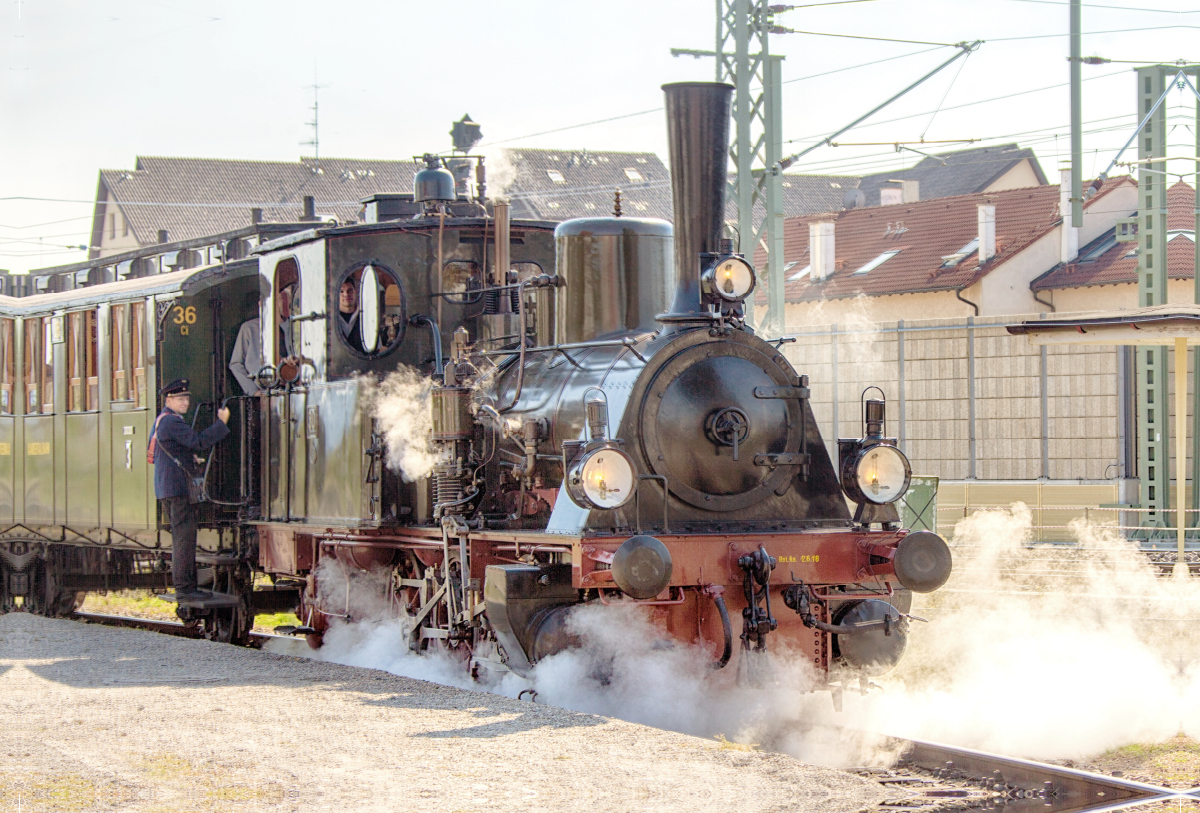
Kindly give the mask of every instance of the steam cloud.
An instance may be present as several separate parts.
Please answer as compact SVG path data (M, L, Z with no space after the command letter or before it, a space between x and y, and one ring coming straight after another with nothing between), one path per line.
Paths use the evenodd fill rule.
M387 466L400 474L405 481L412 482L427 476L432 471L436 458L430 439L432 432L432 420L430 408L430 381L408 367L402 366L377 384L370 377L363 380L365 408L378 422L383 431L387 446Z
M317 657L467 688L485 689L510 696L531 687L544 702L708 737L717 736L791 754L806 761L839 767L889 763L893 758L884 735L931 740L1039 759L1077 758L1129 743L1163 740L1179 732L1200 736L1200 659L1186 629L1194 622L1200 590L1187 579L1159 576L1143 554L1113 530L1076 523L1077 546L1030 546L1031 512L1019 503L1008 511L980 512L959 523L954 535L956 570L949 584L913 609L931 623L913 622L906 658L863 696L848 686L842 712L835 712L828 692L808 692L816 678L805 660L786 651L781 640L770 641L776 685L761 690L733 686L734 665L717 672L708 668L712 655L695 647L664 642L647 613L627 604L580 607L568 622L586 646L545 659L528 682L510 673L483 686L471 682L462 663L446 657L413 656L407 649L408 618L387 596L385 575L347 574L336 561L324 560L319 575L320 590L339 614L348 578L353 587L350 624L336 618Z
M506 195L507 191L516 179L517 171L516 166L507 149L496 147L483 150L487 175L487 193L489 198L495 199Z

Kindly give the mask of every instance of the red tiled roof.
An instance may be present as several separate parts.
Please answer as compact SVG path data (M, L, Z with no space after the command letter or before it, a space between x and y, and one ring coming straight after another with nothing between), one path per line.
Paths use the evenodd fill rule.
M1120 242L1094 260L1060 264L1030 284L1035 291L1109 284L1135 283L1138 264L1137 242ZM1194 231L1195 189L1183 182L1179 182L1168 189L1168 230ZM1167 248L1168 277L1172 279L1192 279L1194 275L1195 247L1193 240L1181 235L1169 240ZM1113 235L1111 231L1081 249L1080 258L1085 257L1093 247L1098 247Z
M835 272L825 281L813 281L810 276L787 284L785 290L786 302L855 296L859 294L882 295L960 289L970 286L1052 228L1059 221L1059 186L1047 185L982 194L964 195L898 205L849 210L838 214L835 219ZM960 250L977 235L977 205L995 204L997 255L981 269L976 254L968 255L953 267L943 268L943 258ZM808 264L808 225L827 218L810 217L790 219L785 224L785 262L796 262L784 278ZM899 250L898 254L866 274L853 273L884 252ZM1090 201L1089 206L1119 183L1119 179Z
M786 283L785 300L794 302L855 296L859 294L882 295L967 288L1048 231L1059 221L1059 186L1043 186L943 198L904 204L851 210L832 215L795 218L785 221L785 263L796 263L784 273L786 278L809 264L808 240L810 222L835 220L835 271L826 281L814 281L809 277ZM956 253L977 236L977 205L995 204L997 255L981 269L975 253L967 256L954 266L945 269L943 257ZM884 252L899 250L898 254L866 274L853 273ZM1123 181L1118 179L1089 202L1089 206ZM756 259L761 266L764 259L760 251Z

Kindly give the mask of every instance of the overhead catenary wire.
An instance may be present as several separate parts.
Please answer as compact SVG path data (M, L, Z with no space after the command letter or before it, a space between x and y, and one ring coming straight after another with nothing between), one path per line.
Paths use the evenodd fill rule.
M944 110L955 110L1055 89L1069 86L1069 82L1065 82L1047 86L1039 87L960 104L944 108ZM933 111L917 113L861 125L861 129L918 118L928 115ZM1122 70L1086 78L1082 81L1095 81L1116 76L1127 75L1128 71ZM787 140L783 143L796 143L813 140L824 140L825 136L821 134L814 134L795 139Z
M550 130L481 143L478 147L494 146L546 135L558 133L660 112L665 109L661 107L575 124ZM785 80L780 84L792 84L856 69L873 66L938 50L943 46L939 45L935 47L861 63L805 76Z
M1150 13L1189 14L1198 14L1200 10L1177 10L1137 7L1118 6L1101 4L1083 3L1082 6L1088 8L1135 11ZM1020 2L1049 5L1069 6L1068 0L1006 0L1010 2Z
M969 52L959 66L951 80L937 107L932 114L928 123L920 135L920 140L924 141L925 136L953 87L966 65L970 56Z

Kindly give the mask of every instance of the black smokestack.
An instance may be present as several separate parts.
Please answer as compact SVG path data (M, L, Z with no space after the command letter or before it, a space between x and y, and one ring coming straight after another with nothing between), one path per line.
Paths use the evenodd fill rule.
M664 85L673 203L675 241L676 295L671 314L662 321L688 321L682 316L701 312L700 279L700 253L717 253L725 215L731 108L734 86L722 83L687 82Z

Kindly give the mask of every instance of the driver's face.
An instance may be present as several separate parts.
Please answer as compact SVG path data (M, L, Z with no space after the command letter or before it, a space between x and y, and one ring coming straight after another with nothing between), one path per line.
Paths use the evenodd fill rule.
M348 280L341 285L339 292L339 311L346 314L351 314L357 310L357 290L353 280Z

